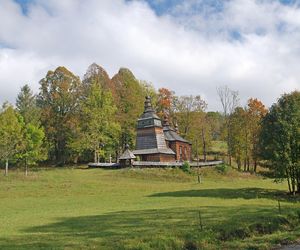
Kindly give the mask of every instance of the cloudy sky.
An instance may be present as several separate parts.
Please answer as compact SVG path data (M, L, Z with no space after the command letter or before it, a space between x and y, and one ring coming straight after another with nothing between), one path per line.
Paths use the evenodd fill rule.
M21 86L27 83L37 92L39 87L38 81L45 76L48 70L53 70L62 64L81 78L90 64L95 62L105 68L112 77L121 66L131 69L137 78L153 83L156 88L165 87L172 89L179 95L200 94L208 103L209 110L222 110L216 92L216 86L227 85L234 90L238 90L242 106L251 97L258 97L269 107L283 93L300 89L300 0L148 0L83 0L0 0L0 103L7 100L13 103Z

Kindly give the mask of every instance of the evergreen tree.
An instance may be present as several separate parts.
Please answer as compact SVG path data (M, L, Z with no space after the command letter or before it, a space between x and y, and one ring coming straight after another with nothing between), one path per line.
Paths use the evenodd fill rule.
M29 86L27 84L22 87L20 92L17 97L16 104L17 110L22 116L24 120L25 124L32 123L30 124L39 125L40 123L40 112L37 106L36 101L36 97L33 93Z
M44 138L45 136L43 127L41 126L40 117L40 110L37 106L37 102L36 97L33 93L27 84L22 87L20 92L17 97L16 104L17 110L22 117L23 117L24 123L22 130L23 135L21 151L17 156L19 159L24 161L25 165L25 173L27 177L28 171L28 166L35 165L37 161L46 159L46 155L47 151L44 142Z

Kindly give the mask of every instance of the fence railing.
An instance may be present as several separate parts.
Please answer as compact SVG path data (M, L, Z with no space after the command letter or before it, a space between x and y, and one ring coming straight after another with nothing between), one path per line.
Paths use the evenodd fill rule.
M131 166L134 167L180 167L182 166L184 162L162 162L142 161L133 161ZM224 163L222 162L224 161L208 161L204 162L191 162L189 163L191 167L196 167L213 166ZM94 167L105 168L117 168L121 167L120 163L89 163L88 166L92 168Z

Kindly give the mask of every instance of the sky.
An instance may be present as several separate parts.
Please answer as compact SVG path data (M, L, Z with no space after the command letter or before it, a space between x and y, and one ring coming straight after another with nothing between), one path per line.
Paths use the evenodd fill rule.
M249 98L254 97L260 99L268 108L284 93L300 89L300 0L147 0L0 0L0 103L7 101L13 103L22 85L27 84L37 93L39 89L39 80L46 76L48 70L54 70L59 66L65 66L76 75L83 77L89 65L95 62L103 67L111 77L122 67L129 68L139 80L150 82L157 88L164 87L171 89L178 95L201 95L208 104L208 110L222 110L216 88L226 85L231 89L239 92L240 105L244 106Z

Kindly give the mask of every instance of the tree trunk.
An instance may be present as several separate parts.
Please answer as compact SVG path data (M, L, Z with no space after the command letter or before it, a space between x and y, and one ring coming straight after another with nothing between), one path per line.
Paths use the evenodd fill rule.
M296 172L297 177L296 175L297 184L297 193L300 193L300 173L299 166L296 166L297 171Z
M248 156L247 159L247 172L250 172L250 161Z
M115 162L117 163L118 162L119 154L119 150L115 150Z
M227 148L228 158L228 162L230 166L232 165L231 154L231 148L230 148L231 146L230 141L231 141L230 126L230 121L227 121L228 125L227 123Z
M230 142L230 138L228 133L227 143L227 147L228 147L227 151L228 155L228 163L231 167L232 163L231 156L231 151L230 146L231 148Z
M287 177L288 184L289 192L292 193L290 181L290 179L291 178Z
M241 161L240 157L237 157L237 163L238 169L240 172L241 168Z
M97 152L97 163L101 162L100 161L100 158L98 150Z
M25 176L28 176L28 170L27 159L25 159Z
M204 129L202 126L202 136L203 150L204 161L205 163L207 159L206 154L206 143L205 138Z
M8 176L8 159L6 159L5 172L5 176Z
M295 181L293 173L291 175L291 182L292 190L292 194L295 195Z
M295 167L292 163L291 170L291 181L292 189L292 193L295 197L296 191L296 178L295 174L296 175L295 171Z
M95 147L94 152L94 163L97 163L97 149Z
M286 176L288 184L289 192L292 193L290 179L290 177L289 172L287 167L286 172Z
M254 163L254 170L253 168L255 174L257 170L257 160L255 158Z

